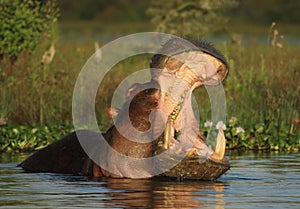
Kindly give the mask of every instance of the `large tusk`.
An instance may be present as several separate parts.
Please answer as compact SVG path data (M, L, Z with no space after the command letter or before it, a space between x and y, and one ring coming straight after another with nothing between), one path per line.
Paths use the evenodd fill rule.
M164 147L165 149L169 149L170 147L171 138L173 138L175 134L174 123L180 111L181 107L182 104L180 103L176 105L171 113L168 117L167 123L166 124L166 128L164 134Z
M169 118L167 122L166 127L164 134L164 147L165 149L169 149L170 145L171 137L175 136L174 135L174 130L172 122L173 121Z
M222 129L220 127L217 138L217 142L216 146L215 151L212 156L214 159L221 160L224 158L225 150L226 143L224 134Z

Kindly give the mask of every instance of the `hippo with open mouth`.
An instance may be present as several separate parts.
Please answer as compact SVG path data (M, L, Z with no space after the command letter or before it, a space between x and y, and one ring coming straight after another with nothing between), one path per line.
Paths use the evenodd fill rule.
M73 133L35 153L18 165L23 168L25 172L47 172L84 175L94 177L135 178L168 177L172 178L206 180L216 180L230 168L230 164L224 155L225 151L225 138L221 127L216 136L216 143L214 151L208 144L199 127L192 105L192 90L204 85L217 85L225 79L229 67L223 55L213 47L205 42L198 40L190 40L174 38L163 45L160 53L154 55L151 60L151 81L142 84L138 83L134 84L128 89L126 101L120 109L112 107L107 109L108 114L116 123L105 133L99 133L88 130L79 130ZM86 152L79 138L103 138L103 145L107 144L109 148L101 148L100 144L91 148L95 149L92 155ZM197 46L191 50L190 44Z

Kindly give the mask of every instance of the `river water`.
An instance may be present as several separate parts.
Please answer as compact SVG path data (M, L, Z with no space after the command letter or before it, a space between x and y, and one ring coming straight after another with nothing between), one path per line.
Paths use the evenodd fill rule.
M240 154L227 153L229 159L233 168L215 182L189 181L137 180L123 179L89 179L85 177L69 175L51 174L46 173L42 174L33 174L23 173L16 165L27 156L23 154L0 154L0 207L3 208L218 208L296 208L300 208L300 153L285 154L267 153L246 153Z

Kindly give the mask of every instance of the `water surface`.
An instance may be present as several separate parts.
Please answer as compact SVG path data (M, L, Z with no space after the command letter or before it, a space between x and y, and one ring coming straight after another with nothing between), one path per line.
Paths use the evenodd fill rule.
M300 154L259 154L250 153L246 154L229 154L229 158L232 166L232 168L216 182L188 181L137 180L123 179L90 179L86 177L45 173L43 174L32 174L24 173L18 168L16 168L17 163L26 157L25 155L16 155L0 154L0 207L7 208L128 208L300 208Z

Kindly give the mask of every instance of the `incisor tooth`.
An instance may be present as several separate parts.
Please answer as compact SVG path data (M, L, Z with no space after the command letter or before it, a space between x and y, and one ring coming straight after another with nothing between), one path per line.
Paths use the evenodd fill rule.
M217 138L217 142L216 146L215 151L212 156L214 158L218 160L222 160L224 156L225 152L225 148L226 144L225 137L222 129L220 127Z
M186 151L188 151L186 156L188 157L192 157L197 150L195 149L197 148L192 148L188 150Z
M206 77L206 72L202 73L204 74L201 74L202 79L206 79L207 75Z
M211 77L213 78L211 79L218 81L219 81L219 77L216 75L215 75Z

